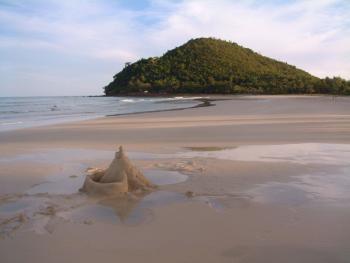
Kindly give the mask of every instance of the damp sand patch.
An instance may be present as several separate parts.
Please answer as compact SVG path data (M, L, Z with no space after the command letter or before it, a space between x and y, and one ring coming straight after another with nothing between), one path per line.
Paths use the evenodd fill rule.
M350 144L340 144L318 143L301 143L297 144L265 145L245 145L234 148L226 149L204 151L203 149L199 150L193 150L186 152L178 153L177 158L210 158L236 161L263 162L288 162L305 165L309 164L332 165L350 165Z
M309 164L309 163L337 165L343 164L348 165L350 162L350 144L314 143L299 143L295 144L261 145L245 145L233 147L218 147L214 146L196 147L183 147L188 151L173 153L159 153L133 152L127 153L132 160L159 160L170 159L213 158L227 160L241 161L282 162L291 162L301 164ZM59 164L66 163L70 165L79 163L88 167L92 164L100 163L109 159L115 153L111 151L84 149L52 149L50 150L44 150L40 152L17 155L0 159L0 163L27 161L35 163L40 163Z
M249 196L250 201L269 205L298 206L308 205L325 207L330 206L349 206L350 200L350 195L348 190L350 189L350 144L310 143L300 143L298 144L264 145L245 145L230 149L224 149L203 151L203 148L199 149L190 149L191 151L179 153L184 158L206 158L239 161L269 163L289 163L289 165L302 166L306 170L304 174L294 175L288 175L288 181L280 182L278 177L265 183L259 184L241 193L242 196ZM281 179L285 176L281 173Z
M102 199L95 199L87 198L81 194L60 196L56 195L51 196L46 194L28 195L19 198L19 199L0 205L0 237L10 237L18 231L25 232L30 231L39 234L49 234L54 232L59 225L67 223L91 225L96 224L101 224L135 226L149 222L154 219L155 215L153 211L156 207L169 206L178 203L192 202L204 204L210 209L221 212L224 207L219 198L212 196L197 196L189 197L184 193L159 190L141 196L129 195L120 199L118 197Z
M187 181L188 177L189 176L177 171L162 170L156 169L146 169L148 170L144 170L144 173L145 177L159 186L181 183Z
M247 191L246 194L250 195L253 201L268 204L272 204L292 206L311 205L334 206L348 207L350 203L350 167L340 167L342 168L335 169L333 173L323 172L317 172L313 174L307 174L295 176L292 177L293 180L289 182L268 182L257 186Z
M89 204L81 206L79 208L59 214L67 220L74 223L95 224L93 223L111 224L138 225L149 221L153 219L154 215L152 211L156 206L165 206L180 202L184 202L188 199L183 194L166 191L157 191L148 194L140 198L131 195L122 199L114 198L103 199L94 204Z
M70 209L81 204L84 200L79 197L74 198L65 196L50 196L46 194L34 195L25 195L18 196L13 196L11 200L4 204L0 205L0 237L4 237L12 235L14 232L19 230L24 231L32 231L39 234L52 232L54 223L60 218L56 217L56 212Z
M76 148L72 149L66 148L56 148L52 149L39 149L35 151L27 153L19 154L11 156L0 158L0 164L24 162L51 164L66 164L70 166L73 164L86 166L86 168L100 164L110 160L111 156L113 156L115 152L111 150L104 150L88 149ZM128 156L133 160L153 160L166 158L170 158L174 155L170 154L161 154L155 153L143 152L137 151L139 152L128 152Z
M190 151L199 152L204 152L219 151L224 150L237 148L235 147L225 147L209 146L203 146L201 147L185 147L183 148Z
M29 195L43 194L58 195L70 195L78 193L79 188L80 188L84 181L84 176L82 175L74 175L74 177L70 176L64 176L60 175L62 176L53 176L46 181L35 185L29 189L26 193Z

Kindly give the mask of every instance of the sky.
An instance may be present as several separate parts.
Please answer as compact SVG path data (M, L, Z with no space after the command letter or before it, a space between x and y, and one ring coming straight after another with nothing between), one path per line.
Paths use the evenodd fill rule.
M205 37L213 37L232 41L259 53L291 64L303 69L318 77L337 76L350 80L350 0L222 0L66 0L0 0L0 96L37 96L78 95L99 95L103 93L103 87L112 81L113 76L123 68L125 62L134 62L143 57L161 56L168 50L187 42L190 38Z

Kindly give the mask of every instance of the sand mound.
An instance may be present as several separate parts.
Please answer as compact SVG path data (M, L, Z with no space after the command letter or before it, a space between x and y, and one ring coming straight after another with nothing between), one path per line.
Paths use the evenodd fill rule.
M155 188L148 179L135 167L132 164L125 154L122 147L120 147L118 152L116 152L115 157L111 164L106 170L100 169L94 169L90 170L90 174L87 175L83 186L80 190L88 194L97 195L115 195L124 194L128 192L132 192L139 191L139 192L152 190L150 189Z

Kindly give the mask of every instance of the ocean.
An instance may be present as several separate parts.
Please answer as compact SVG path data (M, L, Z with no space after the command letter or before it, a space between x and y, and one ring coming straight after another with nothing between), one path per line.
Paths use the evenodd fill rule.
M162 97L98 97L76 96L63 96L61 97L0 97L0 131L5 131L23 128L40 126L67 122L90 119L111 115L153 111L174 109L191 107L200 103L194 99L199 97L170 97L166 98Z

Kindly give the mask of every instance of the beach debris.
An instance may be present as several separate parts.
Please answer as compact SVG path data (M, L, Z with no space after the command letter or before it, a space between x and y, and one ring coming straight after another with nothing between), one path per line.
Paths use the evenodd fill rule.
M87 225L91 225L94 224L94 221L90 219L85 219L83 222L83 224Z
M192 160L189 160L185 161L181 161L173 165L172 169L186 173L193 174L202 173L204 172L204 168L202 167L196 162Z
M57 105L53 105L50 109L52 111L57 111L58 110L58 106Z
M12 217L2 220L0 220L0 238L3 237L8 237L23 225L27 220L26 214L20 213L18 214L17 214Z
M55 205L51 205L47 206L34 213L34 215L38 215L51 216L55 216L57 212L57 206Z
M191 198L193 198L195 195L196 194L192 191L186 191L185 193L186 197Z
M88 169L88 173L82 188L79 191L84 192L90 195L116 195L125 194L129 192L145 192L149 191L155 187L131 162L127 157L124 152L121 145L118 152L116 152L115 157L110 165L107 169L92 168Z

